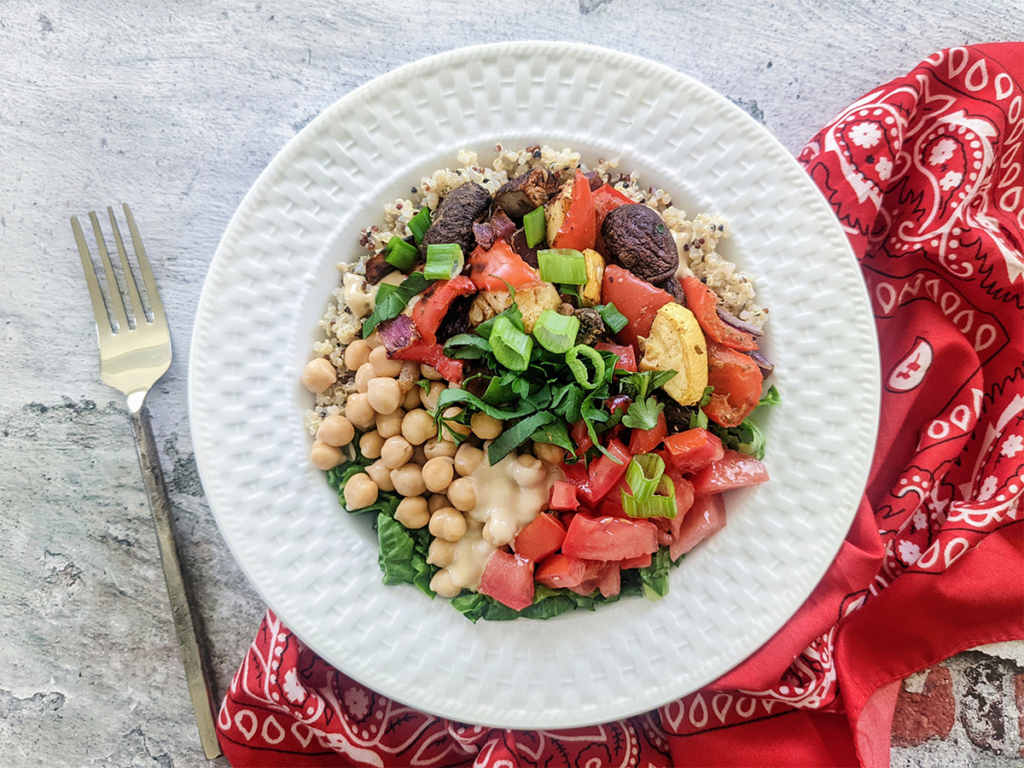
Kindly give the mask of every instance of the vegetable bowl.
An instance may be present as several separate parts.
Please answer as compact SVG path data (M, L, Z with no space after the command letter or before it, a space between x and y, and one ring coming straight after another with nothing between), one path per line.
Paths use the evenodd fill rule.
M567 43L517 43L464 49L417 62L371 82L329 107L286 146L257 180L229 224L211 265L197 311L190 363L190 419L200 476L220 529L241 567L271 608L311 649L351 677L404 704L464 722L518 728L562 728L601 722L654 708L716 679L763 644L806 599L832 560L854 516L869 466L877 420L878 364L871 312L855 260L827 204L793 159L769 134L721 96L669 68L630 55ZM319 323L339 286L338 262L357 262L364 228L370 243L385 203L412 197L412 188L438 168L457 167L459 150L476 152L482 168L494 162L497 146L571 148L590 171L617 157L622 172L638 172L645 189L664 190L689 218L703 212L728 221L732 236L717 245L719 254L755 279L758 304L772 311L758 350L776 366L772 379L783 401L751 416L768 443L763 463L771 481L725 493L727 525L689 552L667 575L668 591L659 601L625 596L596 610L569 610L548 620L469 621L442 598L428 599L414 584L384 585L373 515L346 513L323 471L314 466L303 413L320 407L300 379L315 344L325 341Z

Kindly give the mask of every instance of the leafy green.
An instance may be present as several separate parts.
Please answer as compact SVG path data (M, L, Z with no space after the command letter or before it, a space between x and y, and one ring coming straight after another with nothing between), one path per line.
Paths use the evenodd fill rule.
M668 547L663 547L653 554L651 564L644 568L638 569L643 595L650 600L657 600L669 593L669 570L673 564Z
M397 317L405 308L413 297L424 291L432 282L424 277L422 273L414 272L394 290L390 292L382 299L379 292L374 310L368 318L363 322L363 338L367 338L379 323Z
M759 402L758 406L773 406L781 404L781 396L774 383L762 397Z
M699 407L692 410L689 423L689 429L694 429L696 428L709 429L709 420L706 414Z
M481 619L488 621L505 621L523 618L538 620L545 620L574 609L595 610L597 604L615 602L619 597L604 598L599 593L589 596L579 595L567 589L551 589L541 585L536 585L534 603L521 611L516 611L500 603L488 596L477 593L465 591L451 601L451 605L468 619L475 623Z
M453 405L464 404L470 405L495 419L506 420L517 418L527 415L537 410L532 403L522 402L513 408L503 408L492 405L464 389L447 388L439 394L435 418L439 422L444 411Z
M575 451L567 429L563 422L555 420L538 428L530 437L535 442L548 443L556 445L572 453Z
M520 331L525 333L525 329L521 312L518 306L515 302L515 290L508 282L503 280L509 290L512 300L512 304L507 308L493 318L485 321L477 327L476 333L485 339L489 339L492 330L495 322L501 317L507 317L514 327Z
M622 420L623 425L630 428L645 430L653 429L656 425L659 417L665 406L654 397L632 402Z
M431 382L430 380L424 378L417 381L416 384L421 387L424 392L429 394Z
M757 424L749 418L743 421L738 427L726 428L714 424L709 427L710 431L721 439L724 446L755 457L760 460L764 458L766 446L766 439L764 434Z
M699 402L699 406L702 407L707 405L710 403L712 395L714 391L714 386L706 386L702 394L701 400Z
M527 417L505 429L491 444L488 449L488 460L491 466L496 464L513 450L531 437L536 430L555 421L555 416L551 413L541 411Z
M621 378L623 385L631 391L634 400L641 400L646 398L655 390L674 378L677 372L673 370L666 371L648 371L636 373L629 373Z
M485 359L492 354L491 346L487 339L473 334L459 334L450 338L444 345L443 352L446 356L456 359L469 360Z
M426 562L430 537L426 529L411 530L407 529L389 514L380 514L377 519L377 526L379 545L378 563L384 574L382 582L388 585L405 584L413 584L430 597L436 596L429 585L436 569Z

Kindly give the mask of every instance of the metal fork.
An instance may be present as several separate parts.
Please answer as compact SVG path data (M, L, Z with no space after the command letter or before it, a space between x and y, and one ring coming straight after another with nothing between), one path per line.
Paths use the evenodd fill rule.
M181 566L174 523L148 413L143 403L146 394L168 369L172 358L169 330L164 310L134 217L128 205L123 204L124 212L151 311L147 315L112 208L107 209L134 322L130 322L96 213L89 214L106 278L107 292L102 291L78 218L71 216L71 224L78 247L97 325L102 381L127 395L139 461L157 534L161 557L177 638L181 648L187 681L202 744L207 760L221 755L215 728L215 705L208 661L202 649L191 598Z

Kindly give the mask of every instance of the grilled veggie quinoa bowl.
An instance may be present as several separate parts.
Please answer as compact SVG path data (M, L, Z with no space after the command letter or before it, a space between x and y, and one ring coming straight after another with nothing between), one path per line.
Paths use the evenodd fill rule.
M543 619L636 594L655 600L668 592L670 571L696 544L726 525L723 491L765 482L764 436L750 417L756 408L778 403L778 392L764 384L773 367L757 350L768 311L757 305L752 281L714 250L728 234L728 222L704 213L688 221L662 189L642 189L636 174L616 173L618 162L601 160L589 170L576 152L534 146L514 152L497 145L493 165L482 167L475 152L461 151L458 170L440 169L385 208L384 222L361 232L362 258L338 266L342 283L320 324L324 334L301 378L317 400L304 422L315 439L310 454L349 513L375 515L384 584L413 584L431 597L440 595L471 620Z

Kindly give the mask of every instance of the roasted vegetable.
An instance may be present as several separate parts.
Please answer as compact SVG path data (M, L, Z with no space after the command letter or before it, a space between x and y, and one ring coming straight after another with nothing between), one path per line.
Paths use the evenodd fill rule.
M548 244L554 249L569 249L581 251L594 247L597 233L595 214L591 190L587 180L578 168L575 177L564 183L558 193L545 207L545 212Z
M427 245L457 243L466 254L471 253L476 244L473 228L474 222L480 221L490 208L491 198L487 190L480 185L473 182L466 182L447 194L441 201L433 217L433 222L424 234L420 252L425 254Z
M624 267L645 280L654 284L661 284L674 276L679 264L678 250L669 228L658 213L644 205L623 205L609 212L604 220L601 231L604 244L609 256L609 261Z
M495 194L494 201L509 217L520 219L531 211L544 204L553 196L558 186L556 178L545 169L537 167L513 179L500 187Z
M692 405L699 402L708 383L708 354L706 341L693 313L676 303L672 302L661 307L657 312L644 346L644 355L639 365L640 371L659 370L675 370L678 374L663 385L664 391L681 405Z
M596 251L592 249L586 249L583 254L585 260L587 281L580 289L580 300L583 307L593 307L601 303L602 287L605 263L603 257Z

